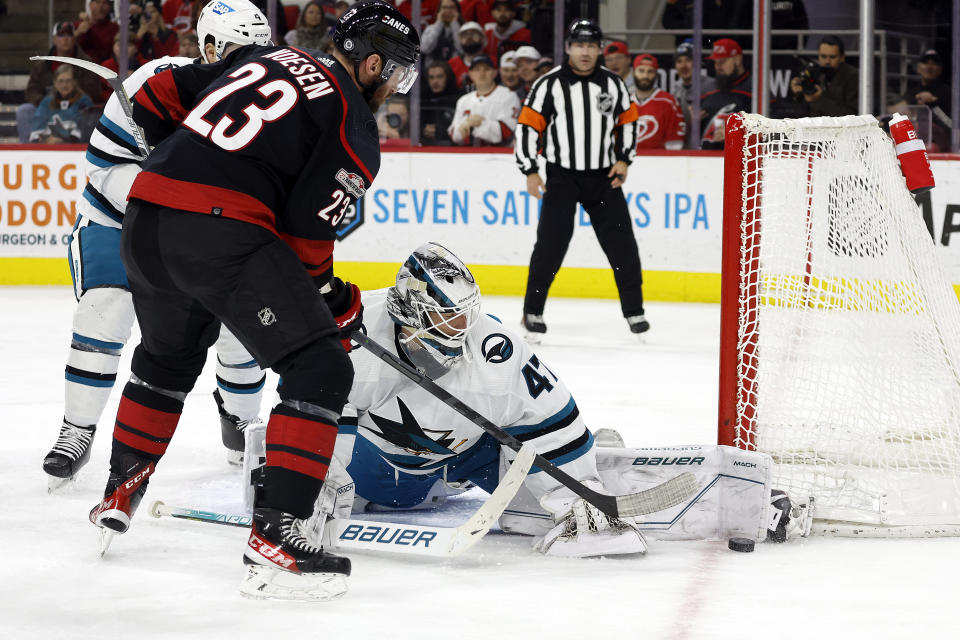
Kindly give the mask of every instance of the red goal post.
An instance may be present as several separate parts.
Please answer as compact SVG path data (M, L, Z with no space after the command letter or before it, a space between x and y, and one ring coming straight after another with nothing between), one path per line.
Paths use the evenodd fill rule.
M891 142L871 115L774 121L754 114L735 114L726 121L725 146L718 443L771 454L774 462L774 485L801 499L813 496L814 531L843 535L898 536L960 535L960 305L940 266L922 217L903 181Z

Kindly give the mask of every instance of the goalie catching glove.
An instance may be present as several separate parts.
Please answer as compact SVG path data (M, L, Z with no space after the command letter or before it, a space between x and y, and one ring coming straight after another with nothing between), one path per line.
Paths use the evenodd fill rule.
M637 553L645 553L647 549L646 540L636 524L626 519L611 518L583 499L578 499L572 503L569 513L556 520L556 525L533 545L534 550L549 555L572 557L583 557Z
M323 291L323 295L328 307L333 315L340 332L340 340L347 354L351 351L352 345L350 337L354 331L362 327L363 309L361 298L361 292L357 286L349 282L344 282L338 277L333 277L329 284L329 291Z

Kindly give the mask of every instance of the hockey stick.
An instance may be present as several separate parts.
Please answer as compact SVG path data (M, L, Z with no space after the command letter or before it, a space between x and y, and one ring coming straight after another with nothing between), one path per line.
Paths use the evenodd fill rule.
M659 485L637 493L619 496L606 495L590 489L560 469L540 454L536 454L533 461L536 466L610 517L633 517L655 512L674 506L684 501L699 489L693 473L685 472ZM525 444L490 421L443 389L425 375L421 374L359 330L352 334L352 339L429 393L478 426L506 447L519 452Z
M327 522L322 535L322 545L345 550L357 550L440 557L457 557L481 540L504 511L522 485L536 455L531 445L524 445L494 491L475 513L462 525L455 527L440 527L382 522L367 520L334 518ZM236 527L249 528L253 518L246 514L233 514L179 507L172 507L156 500L150 507L151 516L158 518L165 516Z
M90 61L70 57L56 56L31 56L30 61L47 60L70 64L87 70L103 78L117 95L122 109L131 127L136 143L144 159L149 153L149 148L146 143L143 131L134 121L131 102L117 73L105 67Z

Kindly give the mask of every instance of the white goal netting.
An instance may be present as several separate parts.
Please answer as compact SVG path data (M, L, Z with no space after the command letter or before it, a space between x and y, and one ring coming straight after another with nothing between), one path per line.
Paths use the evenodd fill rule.
M780 121L747 114L743 119L742 172L738 292L723 291L738 298L736 416L735 445L769 453L775 461L775 485L795 496L815 496L814 519L869 525L861 531L917 527L914 535L960 534L960 522L960 304L942 269L919 209L905 185L890 139L869 115Z

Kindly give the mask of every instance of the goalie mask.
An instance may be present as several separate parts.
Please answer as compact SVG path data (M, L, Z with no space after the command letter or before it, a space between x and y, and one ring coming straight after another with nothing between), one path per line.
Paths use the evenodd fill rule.
M434 379L444 375L462 358L467 357L465 343L468 332L476 324L480 314L480 291L471 272L460 259L439 244L430 242L419 247L410 255L398 272L395 286L389 289L386 301L387 311L393 321L407 330L400 333L400 343L409 359L421 372Z
M254 44L264 46L271 44L271 29L264 14L248 0L215 0L206 5L200 12L196 28L202 60L206 62L205 43L211 40L214 45L217 60L221 60L226 46L232 43L243 45Z

